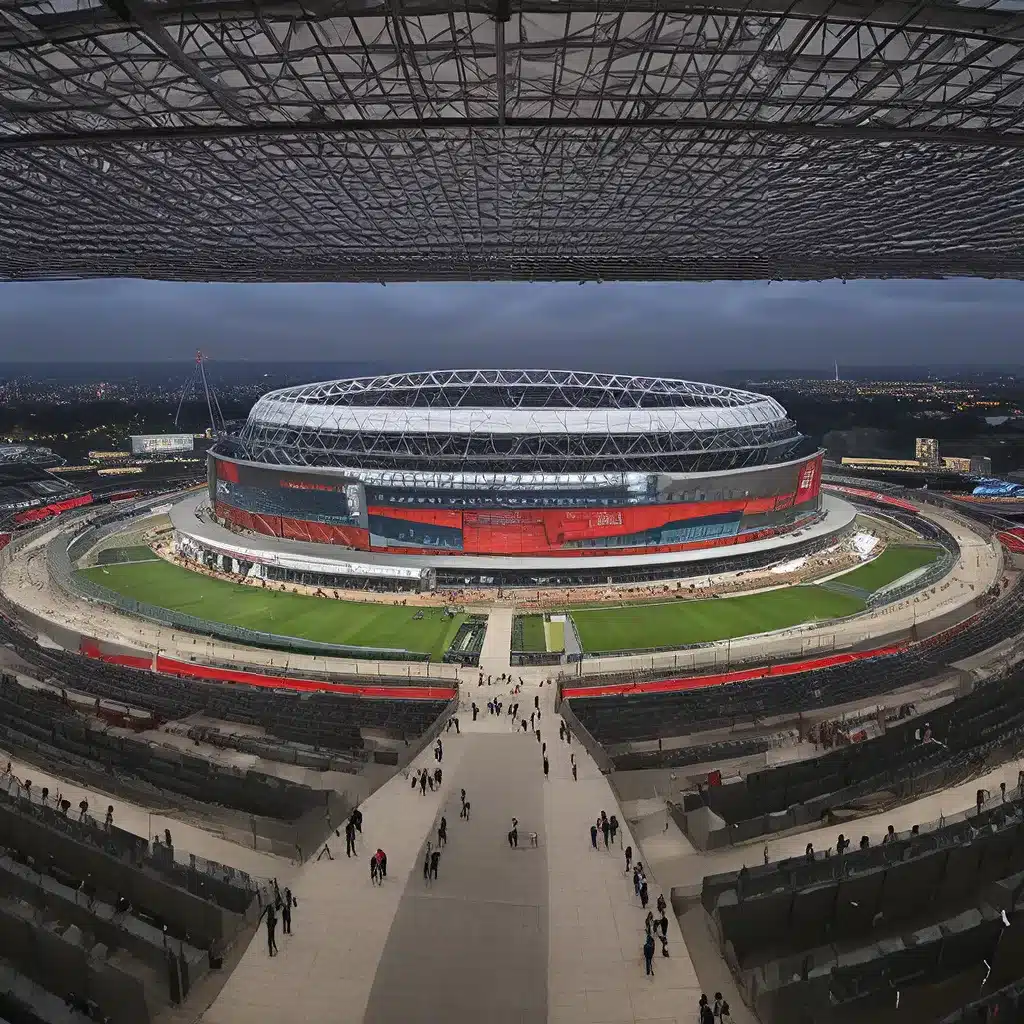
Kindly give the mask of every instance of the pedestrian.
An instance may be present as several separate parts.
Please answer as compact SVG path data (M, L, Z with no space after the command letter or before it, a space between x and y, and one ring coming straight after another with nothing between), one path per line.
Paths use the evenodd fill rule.
M605 848L607 849L609 845L610 824L607 818L604 818L601 822L601 829Z
M443 774L442 770L439 766L434 773L434 780L436 788L440 788L442 782Z
M282 932L287 935L291 935L291 912L292 908L291 901L292 899L290 889L285 889L285 899L283 903L281 912L282 926Z
M276 914L273 904L268 904L267 909L267 919L266 924L267 932L268 952L271 957L275 956L278 951L275 937L276 925Z
M706 995L702 994L699 1006L700 1016L699 1018L700 1024L715 1024L715 1017L712 1008L709 1004Z
M653 965L653 960L655 945L653 936L648 931L643 946L643 953L645 962L646 976L654 976Z
M521 722L522 731L525 733L527 730L527 722L524 717Z
M630 870L631 866L632 856L632 846L627 846L625 850L625 871L624 873L628 874Z
M437 741L437 761L440 763L443 759L443 749L442 744L440 738Z
M715 992L712 1007L713 1018L720 1019L722 1010L723 1000L722 992Z
M371 884L374 885L378 884L379 880L378 871L378 862L376 854L372 854L370 860L370 864Z
M530 721L530 726L531 730L535 730L535 713L531 712Z
M439 850L434 850L430 855L430 872L433 880L438 880L438 867L441 854Z
M667 903L662 892L659 896L656 902L656 905L659 915L663 915L666 911L667 907Z
M108 805L105 818L105 826L108 831L112 828L114 809L112 805ZM47 791L44 787L43 794L44 792L44 803L45 803Z
M539 696L535 695L535 709L539 709Z
M613 814L609 821L611 842L614 843L619 829L619 823L616 816Z
M593 849L597 849L597 840L598 830L596 824L593 824L590 829L592 845Z
M411 780L411 787L414 792L419 784L419 776L414 773Z
M549 761L546 755L543 759L543 772L546 779L549 775Z
M560 741L564 739L564 722L559 722L559 737Z
M378 873L381 885L387 874L387 859L386 855L382 849L378 848L375 855L378 863Z
M425 768L420 775L420 789L421 795L424 795L426 791L427 779L427 774Z
M457 735L460 735L460 726L459 719L456 717L454 720L455 730Z
M541 742L541 731L538 727L535 731L536 733L536 737L538 742Z
M363 817L362 813L358 808L354 808L350 816L350 820L357 832L361 834L362 830Z
M652 911L648 911L645 920L645 931L647 935L652 935L655 927L654 920L654 916Z
M662 948L662 957L669 957L667 942L668 919L666 915L663 912L657 923L660 930L660 936Z
M472 716L473 722L476 722L478 717L479 709L474 701L471 706Z
M643 879L640 886L640 892L639 892L642 909L646 910L649 899L649 892L646 879Z
M356 852L355 847L355 828L354 824L351 820L347 822L345 829L346 845L346 855L350 858Z
M574 760L572 763L572 774L574 781L577 781L577 766Z
M447 824L446 817L442 816L438 829L438 846L443 848L446 844L447 830Z
M428 843L428 847L425 853L423 867L423 876L425 884L430 885L431 852Z
M467 822L470 818L471 805L468 800L465 804L463 809L464 813L464 817Z
M542 756L546 755L546 742L542 742Z

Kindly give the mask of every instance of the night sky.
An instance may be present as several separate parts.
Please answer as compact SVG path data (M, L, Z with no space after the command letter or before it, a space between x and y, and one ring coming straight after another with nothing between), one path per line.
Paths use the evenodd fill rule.
M214 359L387 361L413 369L431 366L528 366L680 373L688 366L733 369L830 367L834 359L842 366L1011 366L1024 364L1024 282L948 281L662 284L567 284L247 285L158 283L126 280L0 285L0 361L183 360L200 347Z

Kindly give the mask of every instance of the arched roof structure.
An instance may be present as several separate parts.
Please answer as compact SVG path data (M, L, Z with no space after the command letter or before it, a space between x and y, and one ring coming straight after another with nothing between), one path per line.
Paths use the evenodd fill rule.
M1024 276L1024 17L1013 0L883 0L362 0L280 0L11 0L0 7L0 279L126 275L205 280L616 279L818 278L950 275Z

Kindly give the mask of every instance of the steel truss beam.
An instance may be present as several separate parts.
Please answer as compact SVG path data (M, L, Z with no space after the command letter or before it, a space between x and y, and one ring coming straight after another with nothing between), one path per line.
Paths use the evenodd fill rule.
M208 280L629 279L790 278L947 275L1024 276L1024 16L995 4L770 0L537 0L454 3L432 0L284 3L135 0L9 0L0 7L0 279L124 275Z

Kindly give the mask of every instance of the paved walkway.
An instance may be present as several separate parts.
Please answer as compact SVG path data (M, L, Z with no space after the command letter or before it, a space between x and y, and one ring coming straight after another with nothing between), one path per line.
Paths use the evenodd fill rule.
M355 861L344 857L344 840L331 841L334 858L306 864L291 881L297 900L291 936L277 935L280 955L269 958L262 928L203 1020L204 1024L274 1024L328 1020L341 1024L445 1024L466 1020L514 1024L690 1024L700 990L675 921L670 914L669 958L656 957L654 978L645 977L642 955L644 913L624 872L623 847L637 844L628 831L610 851L591 849L589 827L603 809L622 818L609 785L580 745L559 740L552 686L526 685L518 697L498 686L467 687L459 717L462 733L443 732L443 790L421 796L401 774L363 803L364 831ZM448 842L441 856L438 879L427 886L422 869L426 842L436 843L436 825L443 813L448 819ZM388 879L380 889L370 885L367 859L378 844L388 853ZM539 703L541 736L515 728L506 709L518 699L520 721L534 709L534 696ZM514 816L519 821L519 847L511 850L506 839ZM471 803L470 821L460 819L461 788ZM438 767L429 748L412 768ZM486 703L497 698L504 702L501 716L488 715ZM475 724L467 707L474 700L484 711ZM661 890L649 872L652 906ZM547 746L549 776L543 774L542 744ZM572 779L570 752L576 756L578 781ZM531 846L530 832L538 833L538 847Z
M504 608L497 608L489 612L486 632L480 658L480 670L486 675L490 674L496 677L510 670L510 654L511 638L514 613L512 609Z

